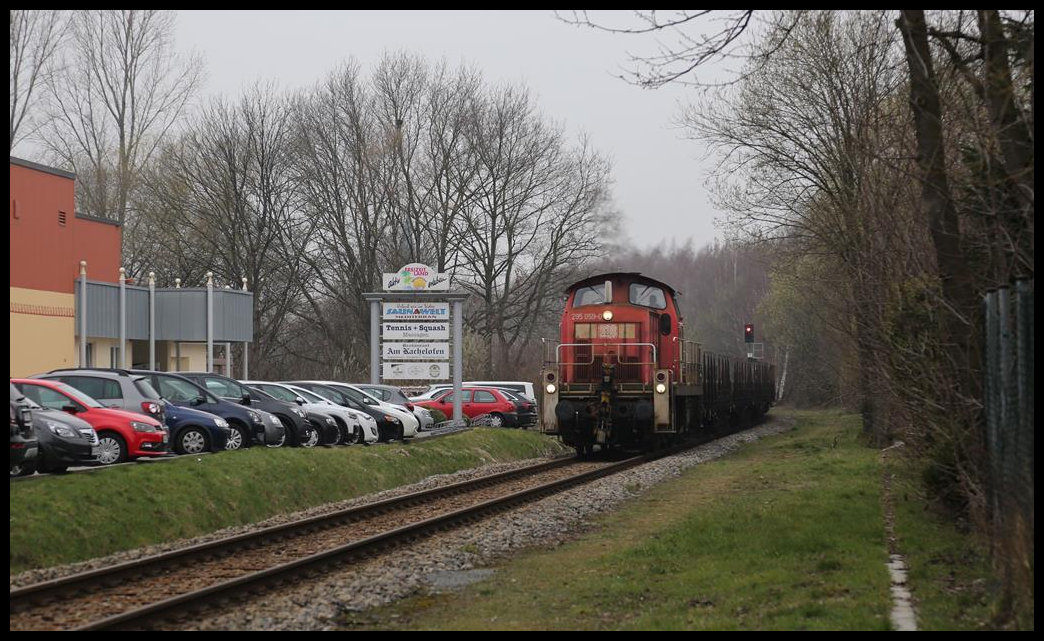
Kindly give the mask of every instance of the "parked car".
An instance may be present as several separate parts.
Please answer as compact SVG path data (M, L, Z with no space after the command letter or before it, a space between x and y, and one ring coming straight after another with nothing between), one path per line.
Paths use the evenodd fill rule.
M495 427L514 427L518 425L518 409L513 401L506 396L503 390L490 387L462 387L461 392L462 413L470 419L484 415L488 415L489 425ZM429 401L417 401L416 404L439 410L448 416L452 416L453 410L454 393L451 388Z
M319 444L326 445L348 444L350 433L347 427L342 428L338 423L332 412L325 408L318 410L305 404L296 404L305 411L307 419L319 435ZM263 401L280 401L282 400L260 389L247 385L253 399Z
M341 435L340 442L344 444L352 444L365 441L366 433L362 422L373 419L367 415L352 409L338 405L305 390L295 390L288 384L264 381L242 381L252 389L258 390L283 401L295 403L309 411L330 414L337 422Z
M375 403L371 405L357 400L345 390L316 381L291 381L287 384L295 385L314 392L333 402L352 409L363 412L371 416L377 424L378 430L378 441L385 442L394 438L401 438L400 434L404 432L401 418L395 413L386 411Z
M158 420L161 424L165 423L164 407L160 395L149 383L145 377L123 369L87 368L66 368L30 377L61 381L73 387L107 407L121 409L145 415Z
M27 379L11 379L12 383L26 396L42 407L71 413L91 424L99 438L98 463L105 465L123 462L140 457L151 457L167 455L169 448L169 435L163 425L156 419L141 413L106 407L74 387L56 380L31 378Z
M320 433L308 419L307 413L296 405L273 399L255 398L247 387L236 380L222 375L203 372L183 372L179 374L227 401L239 403L244 406L265 411L275 415L283 424L286 429L286 441L288 445L294 446L313 447L320 443Z
M419 422L418 430L430 429L434 423L434 417L428 409L414 404L403 392L400 388L389 385L361 384L355 386L379 400L401 406L412 412Z
M164 400L165 406L166 425L169 431L173 450L180 454L197 454L208 451L218 452L226 449L231 430L228 422L219 416L197 409L175 405L168 400Z
M342 410L359 423L361 431L358 441L365 444L379 441L380 434L378 424L375 418L361 409L357 410L341 405L310 390L295 385L284 383L273 383L285 386L294 392L299 394L308 402L329 406L337 410Z
M11 388L10 415L10 464L12 475L21 470L23 466L33 464L38 455L38 442L33 425L31 408L23 394L12 383Z
M518 416L518 427L525 429L538 423L538 417L536 404L521 394L508 389L496 388L509 399L515 402Z
M176 373L141 370L130 371L145 376L165 400L176 406L200 410L221 417L229 424L230 431L227 438L226 449L235 450L255 445L281 446L285 441L285 428L280 420L269 420L259 411L222 399L196 383Z
M535 404L536 398L533 383L526 381L464 381L463 387L493 387L510 390L525 397Z
M38 453L36 459L11 468L11 476L26 476L38 471L42 473L63 473L71 466L92 465L96 463L99 450L99 439L95 430L89 423L66 412L43 408L35 403L12 386L14 394L23 399L31 409L34 432L38 440Z
M416 436L420 425L419 421L412 412L399 405L385 402L368 394L353 384L330 381L317 381L338 389L358 402L374 407L398 417L402 425L402 430L400 434L391 437L400 440Z

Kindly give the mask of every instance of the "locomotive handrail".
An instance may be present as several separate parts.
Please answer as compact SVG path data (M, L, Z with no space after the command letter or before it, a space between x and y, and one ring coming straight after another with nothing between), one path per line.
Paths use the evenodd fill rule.
M652 343L600 343L560 343L556 349L556 361L559 366L593 365L594 361L594 350L592 350L589 362L576 362L564 363L561 359L561 348L566 347L610 347L614 346L625 347L639 347L646 346L652 349L652 361L637 361L622 363L619 360L619 354L615 352L611 352L615 358L617 363L628 365L657 365L656 346Z

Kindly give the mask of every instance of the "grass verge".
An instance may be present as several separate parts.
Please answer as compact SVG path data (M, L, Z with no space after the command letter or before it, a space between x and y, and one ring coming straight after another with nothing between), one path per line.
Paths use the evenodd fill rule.
M128 466L12 483L10 487L10 573L89 559L140 546L197 536L230 526L247 524L274 516L413 483L435 474L444 474L492 463L528 459L567 451L557 441L531 431L480 428L449 436L369 447L331 448L253 448L198 457L184 456L172 461Z
M977 540L972 534L959 531L950 519L937 511L925 497L918 479L916 462L902 459L903 450L897 450L887 459L888 471L893 474L893 491L898 547L906 557L920 630L933 631L995 630L1000 629L1033 629L1033 611L1016 613L1015 620L1001 607L996 584L992 577L987 543Z
M834 413L795 413L795 430L748 445L731 456L691 468L680 478L658 485L620 511L601 518L590 534L556 548L530 551L499 570L490 579L454 593L422 595L374 613L352 614L342 622L343 628L505 630L888 630L890 603L879 455L861 443L859 417Z

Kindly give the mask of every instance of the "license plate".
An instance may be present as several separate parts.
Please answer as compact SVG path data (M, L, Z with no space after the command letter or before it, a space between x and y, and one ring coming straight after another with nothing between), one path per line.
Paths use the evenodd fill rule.
M168 433L164 432L162 436L162 441L165 445L168 441Z
M101 449L100 446L96 445L91 447L91 454L93 457L97 457L101 453Z

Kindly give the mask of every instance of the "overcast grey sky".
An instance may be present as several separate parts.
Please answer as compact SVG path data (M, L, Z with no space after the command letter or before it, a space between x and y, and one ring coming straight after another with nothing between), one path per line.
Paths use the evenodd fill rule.
M587 131L594 147L613 161L613 199L624 217L624 236L641 249L665 241L710 243L716 235L713 211L703 185L706 163L700 161L704 150L671 125L680 110L679 102L695 98L691 89L671 86L656 90L643 90L616 77L627 63L629 53L651 53L654 42L570 25L556 19L552 11L403 11L178 11L176 42L180 51L194 50L205 58L208 78L204 93L236 96L257 80L274 81L287 90L310 87L348 58L355 58L364 69L371 69L384 51L402 50L421 55L433 62L444 59L453 66L464 63L477 67L489 83L506 82L528 86L546 117L561 124L570 134Z

